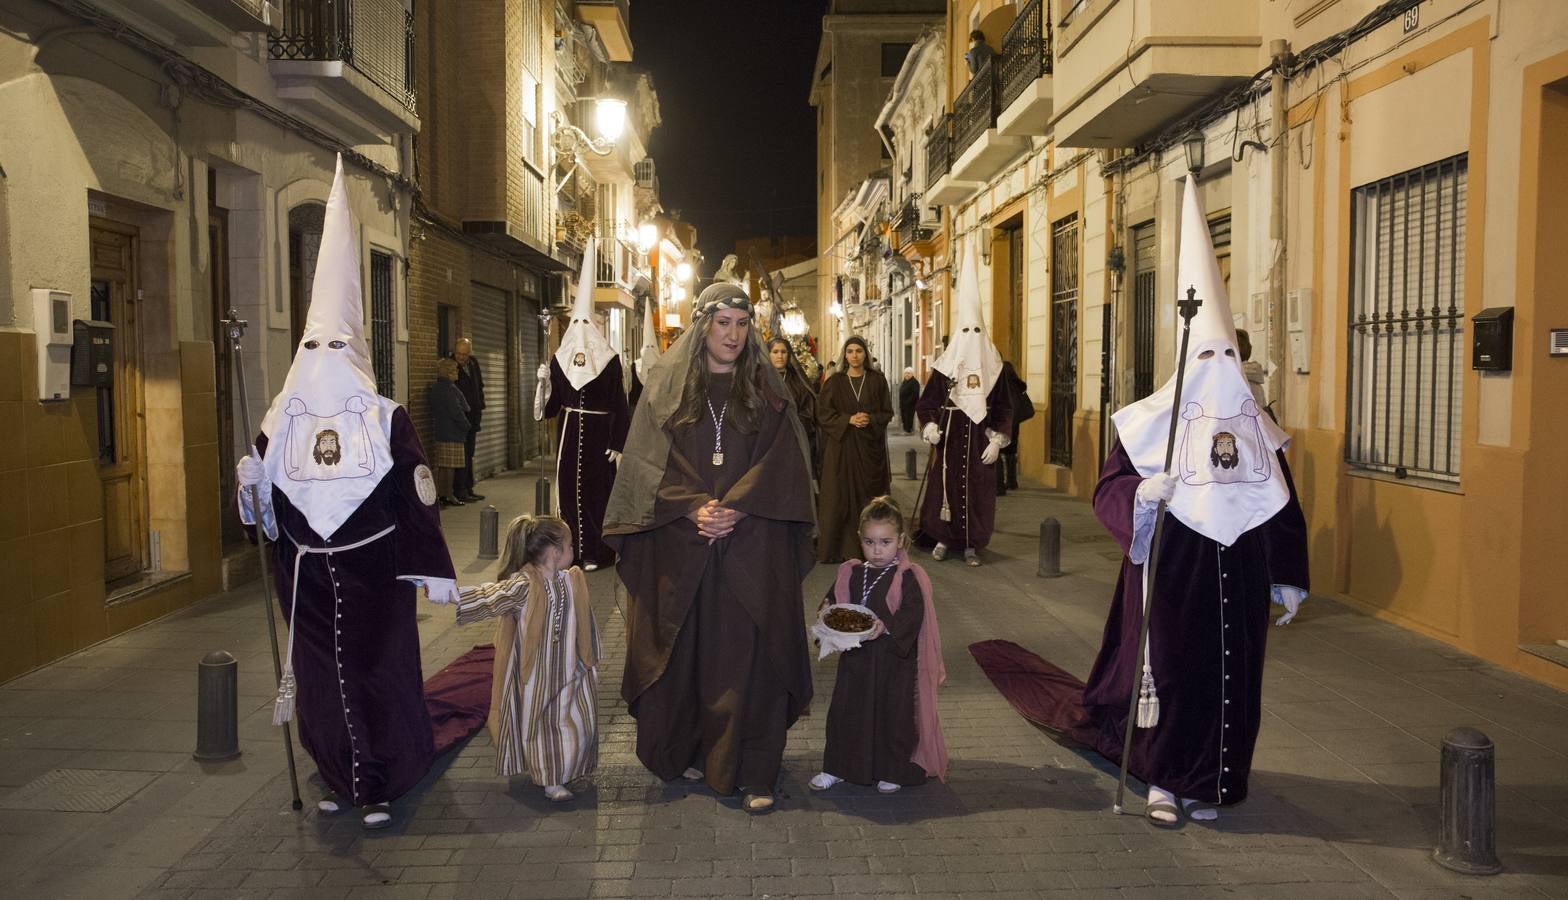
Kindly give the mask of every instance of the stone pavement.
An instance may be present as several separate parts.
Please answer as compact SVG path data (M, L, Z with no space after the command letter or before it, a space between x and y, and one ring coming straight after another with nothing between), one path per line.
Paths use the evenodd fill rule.
M635 728L617 694L625 641L612 572L589 576L605 648L600 691L601 767L572 804L550 805L535 786L494 776L492 746L482 732L446 758L400 808L397 827L370 835L354 820L290 812L280 735L268 722L274 683L256 588L220 595L0 687L0 895L47 898L365 898L792 897L829 896L1182 898L1187 897L1477 898L1568 897L1568 696L1318 598L1292 624L1271 634L1264 717L1250 801L1212 825L1157 831L1137 817L1110 814L1116 773L1025 723L994 690L965 650L972 640L1006 636L1081 674L1093 660L1119 556L1082 503L1029 487L1000 500L998 535L983 569L927 562L935 584L949 678L940 703L953 762L950 780L885 796L851 785L814 795L804 784L818 770L833 661L816 665L819 702L790 735L779 811L754 819L704 788L659 783L634 759ZM1463 878L1433 865L1439 740L1460 723L1478 726L1498 743L1498 833L1505 874L1490 878ZM194 762L195 663L214 648L239 658L243 757L219 765ZM104 771L136 791L108 813L20 810L16 788L57 769ZM427 675L490 635L486 627L456 628L448 610L428 605L420 614ZM446 515L454 557L466 581L488 576L494 564L476 559L478 510L467 506ZM505 520L532 508L534 472L521 472L480 485ZM1036 579L1036 527L1046 515L1062 521L1064 578ZM894 438L895 490L908 501L916 485L902 478L904 450L915 442ZM810 576L802 609L813 609L833 574L823 565Z

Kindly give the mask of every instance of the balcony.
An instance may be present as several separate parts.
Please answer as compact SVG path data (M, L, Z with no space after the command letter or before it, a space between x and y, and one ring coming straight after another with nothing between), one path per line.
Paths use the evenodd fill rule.
M953 151L955 155L951 175L959 181L983 183L998 173L1027 149L1029 140L1022 137L1001 134L997 128L999 98L997 62L993 58L975 75L954 103L953 116Z
M100 0L99 5L112 14L165 42L191 46L218 47L230 45L236 33L264 33L278 22L280 0Z
M270 67L279 96L298 105L358 139L379 141L389 134L418 131L419 121L414 112L413 19L401 0L284 0L282 22L269 36Z
M603 42L612 62L630 62L634 56L629 31L629 0L577 0L576 7L581 20L595 29Z
M999 103L998 130L1005 135L1019 136L1044 135L1047 131L1053 110L1053 95L1051 29L1045 0L1030 0L1018 15L1004 37L998 77Z
M1082 0L1070 6L1070 15L1054 27L1055 62L1052 78L1057 99L1051 127L1061 147L1136 147L1177 123L1218 95L1250 79L1267 61L1259 28L1259 4L1250 0Z
M645 258L632 241L621 237L601 237L596 247L594 300L596 304L606 303L619 305L629 309L635 308L637 295L647 291L650 283L647 275ZM630 229L630 224L600 223L600 235L621 233Z
M952 127L953 116L945 113L934 125L927 137L927 170L926 174L927 186L925 197L932 204L939 206L957 203L971 195L979 188L979 183L958 181L951 174L953 158Z

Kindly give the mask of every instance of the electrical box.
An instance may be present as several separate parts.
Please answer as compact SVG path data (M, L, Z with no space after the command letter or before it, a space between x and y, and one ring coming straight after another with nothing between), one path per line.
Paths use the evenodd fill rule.
M39 395L39 401L54 401L70 399L70 368L72 339L71 316L72 295L68 292L45 289L32 289Z
M1285 299L1285 311L1288 357L1293 371L1298 374L1308 374L1310 370L1310 346L1308 326L1311 316L1312 290L1305 288L1287 291Z
M71 351L71 386L111 387L113 377L113 324L105 321L77 319L73 324L73 345Z
M1490 307L1482 310L1472 318L1472 369L1487 371L1511 371L1511 358L1514 311L1513 307Z

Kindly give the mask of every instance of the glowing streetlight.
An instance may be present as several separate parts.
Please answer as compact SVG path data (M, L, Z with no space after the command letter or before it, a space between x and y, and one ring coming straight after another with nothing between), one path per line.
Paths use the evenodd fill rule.
M627 109L626 101L612 97L602 97L595 100L595 123L600 136L611 143L618 141L625 129Z
M671 301L676 302L682 302L686 300L688 295L686 288L682 284L677 284L671 289L670 296Z
M675 276L677 281L685 283L691 280L693 273L692 265L687 260L682 260L675 266Z
M844 314L844 309L842 303L835 301L830 305L829 311L831 315L837 318L843 318Z
M639 226L638 233L639 250L646 254L657 244L659 238L657 225L652 222L644 222Z

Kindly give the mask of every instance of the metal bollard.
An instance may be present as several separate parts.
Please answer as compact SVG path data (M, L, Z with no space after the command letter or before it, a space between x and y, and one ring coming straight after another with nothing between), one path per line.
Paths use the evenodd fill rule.
M553 505L550 479L546 477L541 477L536 480L535 499L535 516L543 516L551 514Z
M907 449L905 456L905 460L906 480L917 480L917 470L918 458L916 449Z
M1449 732L1442 742L1439 805L1440 820L1438 845L1434 851L1434 860L1444 867L1464 874L1489 875L1499 873L1503 869L1495 853L1495 780L1494 744L1487 735L1472 727L1458 727Z
M1047 518L1040 523L1038 577L1052 578L1061 576L1060 561L1060 544L1061 532L1059 522L1053 518Z
M238 744L237 689L238 662L232 655L224 651L215 651L203 657L198 666L198 698L197 747L192 757L202 761L218 761L236 758L241 754Z
M480 512L480 545L477 558L484 559L498 559L498 524L499 514L497 508L493 505L488 505Z

